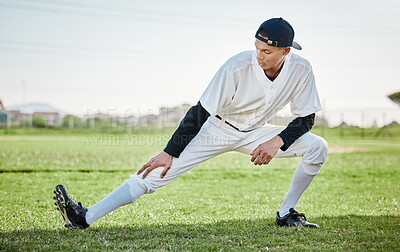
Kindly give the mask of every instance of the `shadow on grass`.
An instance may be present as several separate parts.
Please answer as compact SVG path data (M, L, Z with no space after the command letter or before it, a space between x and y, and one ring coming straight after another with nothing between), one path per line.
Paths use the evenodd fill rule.
M398 250L400 246L398 238L400 234L400 216L365 216L352 215L348 216L322 217L312 220L321 226L319 230L300 228L278 228L273 225L275 219L233 220L222 221L211 223L150 225L134 226L136 225L91 227L85 230L70 230L63 228L52 230L37 229L18 231L1 232L0 237L0 250L24 251L29 250L107 250L185 250L189 251L208 250L233 250L237 249L254 250L266 250L270 249L287 250L372 250L376 249L383 250Z

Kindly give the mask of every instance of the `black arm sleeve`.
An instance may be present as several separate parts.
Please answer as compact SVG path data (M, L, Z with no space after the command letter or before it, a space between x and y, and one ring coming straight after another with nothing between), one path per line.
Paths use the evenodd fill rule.
M291 121L287 127L279 134L278 134L282 139L284 143L284 144L281 148L282 151L286 151L290 146L293 142L294 142L300 137L307 132L310 131L314 124L315 117L315 113L314 113L304 117L298 117Z
M185 116L181 121L179 126L172 136L164 150L165 152L174 157L178 158L185 148L189 143L197 134L200 130L202 126L210 115L201 105L198 101L197 105L191 107L188 111Z

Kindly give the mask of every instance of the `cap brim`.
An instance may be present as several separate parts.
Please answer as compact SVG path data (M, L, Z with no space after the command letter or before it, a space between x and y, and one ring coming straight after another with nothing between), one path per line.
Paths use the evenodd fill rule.
M298 50L302 50L302 47L300 46L301 45L296 42L294 41L293 40L292 47Z

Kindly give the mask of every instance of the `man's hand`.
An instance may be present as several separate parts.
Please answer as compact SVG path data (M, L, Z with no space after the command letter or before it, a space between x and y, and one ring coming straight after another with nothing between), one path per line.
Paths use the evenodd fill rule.
M254 149L250 155L252 156L251 161L252 162L256 165L268 164L277 153L279 151L280 147L284 145L284 143L280 136L276 136L264 143L259 145L256 149Z
M150 172L156 168L160 167L164 167L164 169L160 175L160 178L163 178L171 167L173 157L167 153L163 151L162 151L143 166L137 173L137 175L141 174L144 170L146 170L142 178L145 178Z

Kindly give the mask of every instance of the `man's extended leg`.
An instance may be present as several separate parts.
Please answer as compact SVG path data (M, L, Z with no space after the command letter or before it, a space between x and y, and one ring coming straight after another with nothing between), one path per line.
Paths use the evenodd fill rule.
M86 222L90 225L102 217L116 209L120 207L134 202L146 192L145 187L135 179L128 179L120 186L102 200L91 207L89 207L86 216Z
M170 169L164 178L159 178L163 168L161 167L157 168L150 172L144 180L141 175L133 175L105 198L93 206L88 208L86 214L86 222L89 225L110 212L126 204L132 203L144 194L154 192L160 187L167 185L179 176L183 174L190 169L206 160L224 152L232 150L234 145L238 140L235 130L228 126L222 124L221 121L211 116L196 136L189 144L181 154L179 158L174 158Z

